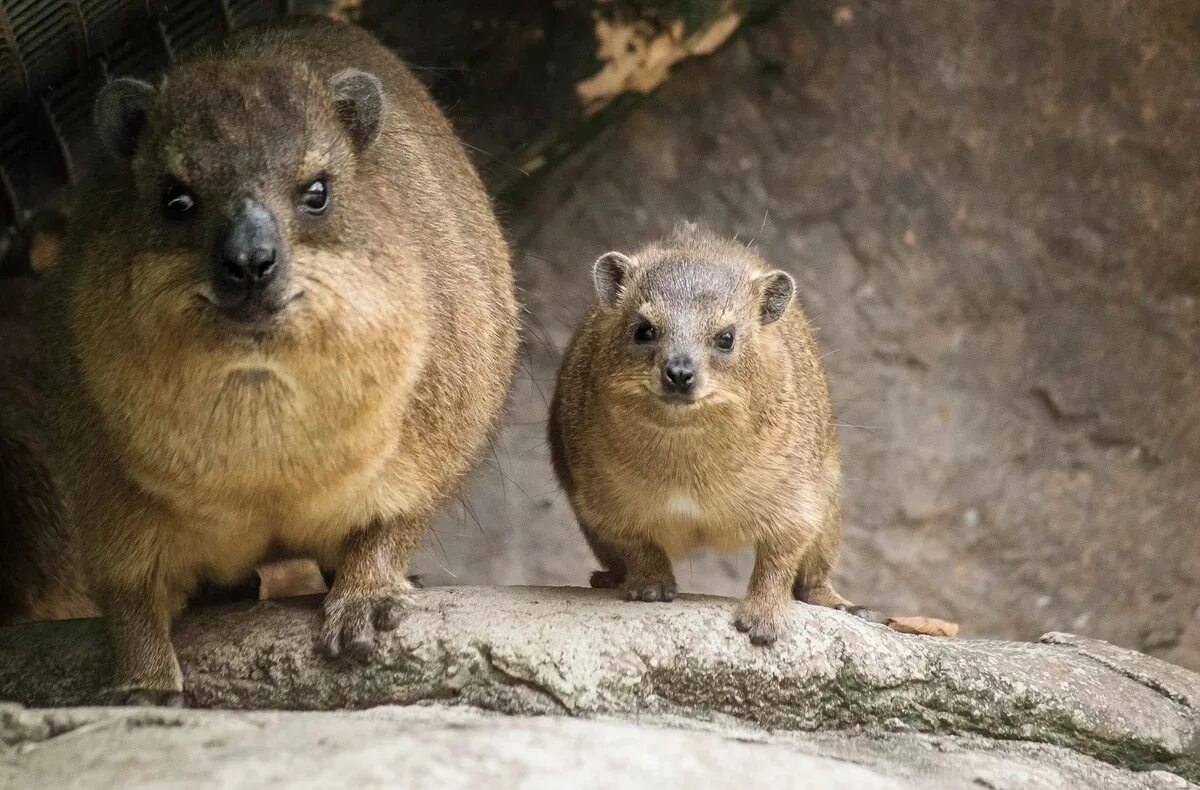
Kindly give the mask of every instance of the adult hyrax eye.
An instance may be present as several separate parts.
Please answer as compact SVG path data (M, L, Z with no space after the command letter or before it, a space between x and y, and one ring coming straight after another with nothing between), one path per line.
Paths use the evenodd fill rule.
M714 346L721 351L730 351L733 349L735 340L735 331L732 327L724 330L717 334L714 340Z
M634 341L638 344L647 344L654 341L657 335L655 328L647 319L640 317L634 328Z
M301 189L298 204L299 208L303 213L313 216L321 216L327 212L331 201L328 181L325 176L321 176L304 185Z
M181 220L186 219L193 214L197 201L194 195L188 187L177 180L171 179L164 186L161 200L162 210L165 217L171 220Z

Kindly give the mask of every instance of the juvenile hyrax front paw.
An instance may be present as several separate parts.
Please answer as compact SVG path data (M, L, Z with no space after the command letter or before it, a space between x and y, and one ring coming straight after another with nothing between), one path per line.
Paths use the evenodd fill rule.
M629 601L656 602L671 602L676 597L677 587L673 579L631 579L621 585L622 596Z
M324 620L320 637L320 645L325 654L331 657L345 655L356 660L367 660L373 655L378 635L390 633L398 627L403 610L408 604L407 588L392 587L368 592L330 593L324 603Z
M767 611L754 611L744 604L739 609L734 622L736 629L748 635L752 644L766 646L774 644L780 637L786 633L788 624L786 617L783 613Z
M795 284L790 274L772 268L744 246L685 223L669 239L647 246L630 256L613 251L597 259L593 271L596 300L577 329L559 374L549 429L554 468L575 509L586 539L603 568L592 577L593 587L620 584L626 599L646 601L672 599L675 586L655 577L676 557L702 545L728 549L754 545L757 560L737 625L756 644L771 644L785 632L794 589L820 591L813 602L827 607L846 603L827 583L840 546L840 464L828 388L813 334L794 297ZM624 570L647 569L623 581Z

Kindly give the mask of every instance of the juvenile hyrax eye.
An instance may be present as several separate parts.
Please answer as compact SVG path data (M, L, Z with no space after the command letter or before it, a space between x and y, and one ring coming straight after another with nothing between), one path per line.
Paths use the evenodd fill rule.
M634 339L637 344L646 344L652 342L656 337L656 331L653 325L647 320L642 317L635 326L634 333Z
M735 332L733 328L730 328L718 333L713 343L718 350L727 351L733 350L735 338Z
M163 189L162 208L164 214L168 219L179 220L187 218L194 210L196 203L195 197L186 186L176 181L169 181Z
M330 197L327 179L322 176L305 185L301 192L299 203L301 210L310 215L319 216L327 212L330 202Z

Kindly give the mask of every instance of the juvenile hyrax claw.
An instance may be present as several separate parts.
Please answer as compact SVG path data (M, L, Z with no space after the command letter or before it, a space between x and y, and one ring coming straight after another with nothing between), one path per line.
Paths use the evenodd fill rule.
M108 695L107 704L115 706L153 706L173 708L187 708L187 702L184 692L171 690L140 688L115 689Z
M655 602L672 602L676 596L677 588L675 582L663 581L631 581L625 583L621 588L625 600L630 601Z
M852 605L846 604L840 604L832 608L847 613L873 623L883 623L887 618L878 612L865 606Z
M330 658L345 655L355 660L366 661L373 656L378 636L392 632L398 627L403 609L407 603L407 598L402 591L387 591L378 593L339 596L332 593L327 597L324 608L324 620L320 640L323 650Z

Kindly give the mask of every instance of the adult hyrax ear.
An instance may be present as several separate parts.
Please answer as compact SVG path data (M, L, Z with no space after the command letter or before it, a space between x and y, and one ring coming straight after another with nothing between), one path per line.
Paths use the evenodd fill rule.
M335 74L328 83L333 95L335 107L357 150L362 151L372 144L377 137L382 123L384 100L383 84L375 75L353 68L349 68Z
M795 282L791 275L781 270L774 270L758 278L758 290L760 295L761 319L763 324L769 324L782 318L792 302L795 292Z
M632 273L637 264L633 259L619 252L613 251L605 254L598 258L593 267L593 279L597 297L602 305L611 308L617 305Z
M104 86L99 93L94 106L94 121L98 135L106 148L115 155L123 159L130 159L136 151L139 138L145 126L150 105L156 94L156 89L148 83L132 78L118 78Z

